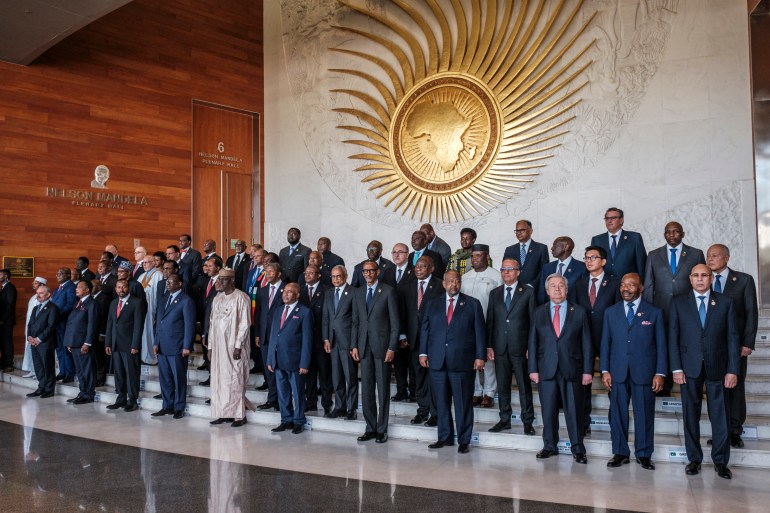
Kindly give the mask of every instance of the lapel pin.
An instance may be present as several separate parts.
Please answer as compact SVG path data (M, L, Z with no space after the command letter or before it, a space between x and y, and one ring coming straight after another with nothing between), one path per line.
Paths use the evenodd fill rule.
M732 281L737 281L737 279L734 275L732 278Z
M716 306L716 302L713 300L712 299L711 304L712 306Z
M607 282L606 280L602 282L602 286L607 286Z
M623 239L626 240L627 239L627 235L624 235Z
M519 287L518 290L518 292L523 292L524 289L521 287Z
M464 306L464 302L461 302L457 305L460 306Z
M569 311L570 309L570 311L574 311L574 307L570 307Z
M643 314L640 312L638 312L637 315L638 317L642 317Z

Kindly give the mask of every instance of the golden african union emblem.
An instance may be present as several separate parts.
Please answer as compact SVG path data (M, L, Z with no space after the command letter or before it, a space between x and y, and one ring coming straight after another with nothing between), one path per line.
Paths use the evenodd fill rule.
M369 84L365 89L333 89L354 99L364 105L333 109L356 118L360 124L337 127L365 137L343 141L372 151L350 155L351 159L367 161L355 171L367 173L363 180L398 213L423 220L451 223L479 215L508 200L535 177L568 131L566 125L576 117L569 112L581 101L576 95L588 82L579 78L592 61L580 62L594 41L574 49L596 13L578 24L584 1L438 0L411 1L393 0L385 3L385 9L375 10L347 0L339 2L380 24L396 38L350 26L335 27L371 42L375 53L343 48L330 49L363 60L364 69L333 69L329 71L352 75Z

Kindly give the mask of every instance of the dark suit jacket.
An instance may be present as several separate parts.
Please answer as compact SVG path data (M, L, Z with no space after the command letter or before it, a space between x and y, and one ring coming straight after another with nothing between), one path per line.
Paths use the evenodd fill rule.
M641 385L651 384L653 377L657 374L665 376L668 371L668 349L666 338L664 317L661 310L642 299L635 313L632 325L628 325L624 300L606 309L604 316L604 328L601 343L600 370L610 372L613 382L625 383L629 376L633 383Z
M236 255L232 255L226 259L226 267L233 269L235 272L235 287L242 291L244 290L244 277L248 272L251 261L249 255L244 252L241 258L241 260L237 268L233 268L233 263L234 265Z
M331 278L331 274L326 274L322 272L320 275L319 282L325 286L332 286ZM304 274L300 274L298 282L297 282L301 289L307 289L307 283L305 279Z
M755 284L753 277L745 273L730 269L727 279L727 282L722 284L722 293L726 296L731 298L733 302L733 308L736 318L736 325L741 341L741 346L755 349L755 341L758 329L758 311L757 296Z
M644 281L646 275L645 270L645 264L647 259L647 255L642 237L639 233L630 231L623 229L618 239L615 257L613 258L611 254L608 232L604 232L593 237L591 241L591 245L601 247L606 251L607 257L607 263L604 269L607 274L621 279L626 273L638 273Z
M143 307L141 301L134 297L129 295L119 317L117 315L118 298L114 299L110 305L106 332L105 347L110 347L113 351L124 352L128 352L132 349L139 351L141 350L142 338L144 323Z
M59 309L52 301L48 301L44 306L40 308L36 315L33 312L27 327L27 335L36 338L40 339L42 343L50 342L55 345L56 341L56 332L60 319Z
M145 272L144 267L140 264L134 264L131 274L131 278L132 278L137 281L139 281Z
M60 286L64 287L62 289L56 288L52 291L51 301L59 308L59 317L60 323L64 326L66 326L66 322L77 300L75 293L75 286L73 282L69 280Z
M446 304L446 294L437 296L429 302L421 325L420 344L420 355L427 355L429 368L435 370L445 369L451 372L466 372L473 371L474 360L486 360L487 336L483 313L480 302L471 296L460 293L456 297L451 324L447 323Z
M432 243L429 243L429 249L434 252L438 254L441 258L442 262L442 267L445 269L450 257L452 253L451 247L442 239L436 235Z
M107 275L106 279L102 280L105 277L101 277L103 294L107 295L110 299L114 299L114 293L115 285L117 281L117 277L111 273Z
M561 304L567 308L561 308L560 315L565 316L564 325L559 337L557 337L550 317L550 301L536 308L534 316L534 322L530 332L528 350L528 364L530 373L539 373L541 380L554 379L558 370L566 381L580 382L583 374L593 374L593 350L591 344L588 317L585 310L580 306L565 301Z
M402 276L400 281L396 281L397 270L397 266L394 264L381 273L379 278L382 282L391 286L391 287L398 288L409 279L414 279L414 271L412 267L408 265L402 270Z
M108 295L103 289L99 294L92 297L98 305L99 315L99 335L106 335L106 329L109 312L109 308L112 301L112 294Z
M333 348L338 348L344 350L349 350L353 347L351 342L352 336L353 298L353 290L350 285L346 284L341 288L340 299L337 311L334 311L334 298L336 287L331 287L326 290L322 320L322 338L324 341L328 340Z
M5 286L0 291L0 325L7 326L11 326L15 325L16 319L16 313L17 291L15 285L8 281Z
M308 298L308 290L307 285L300 289L299 303L309 308L312 314L313 326L312 335L313 333L312 341L315 346L323 346L322 329L322 323L324 306L326 294L328 287L319 281L316 285L312 298Z
M672 371L682 370L687 378L694 379L700 375L702 364L705 369L705 380L722 380L727 373L740 375L740 336L737 328L735 314L731 298L712 292L708 301L705 326L701 327L698 311L698 302L693 292L689 291L674 298L671 304L668 333L669 353L669 366Z
M274 369L279 369L290 372L297 372L301 369L309 369L311 364L312 344L312 314L308 308L301 304L297 303L287 316L283 327L281 327L281 318L286 305L282 303L273 313L267 364Z
M92 280L96 278L96 276L92 270L91 272L91 270L87 268L81 271L81 279L87 281L91 282Z
M568 280L568 290L572 289L577 281L586 275L586 268L584 262L576 260L573 256L569 264L563 272L563 276ZM544 265L542 268L539 282L540 284L537 290L537 300L540 305L550 299L546 292L545 283L548 276L557 272L559 261L555 260Z
M521 272L519 276L518 281L523 284L531 284L533 288L537 286L541 271L543 266L549 262L549 251L546 245L530 239L527 249L527 255L524 266L521 266L520 255L520 243L515 244L507 247L504 253L503 259L511 258L516 260L520 266Z
M435 278L442 279L446 268L446 262L443 261L440 254L432 250L425 248L420 256L427 256L432 258L434 263L434 270L432 274ZM409 255L407 263L408 267L413 268L414 266L413 261L415 253L413 250Z
M295 252L289 256L290 246L283 247L279 253L279 261L282 271L282 275L287 282L297 283L300 276L308 264L310 252L310 248L299 243Z
M89 345L93 345L98 341L100 322L100 305L94 299L89 296L87 300L74 308L69 316L63 341L65 347L78 348L85 344Z
M256 332L261 344L269 343L269 336L271 332L272 324L275 311L279 310L283 307L282 294L285 282L281 281L276 284L277 286L275 290L272 306L269 306L270 285L268 284L258 290L254 320Z
M517 357L525 357L528 349L529 332L533 321L536 304L534 289L530 286L518 282L513 290L510 310L506 309L505 298L507 285L503 284L490 292L486 318L487 334L487 347L493 348L495 355L501 355L510 354Z
M591 275L586 275L581 278L575 283L574 287L571 286L568 293L568 300L583 307L590 316L590 328L592 343L595 352L598 356L601 345L604 317L604 313L606 309L621 300L620 289L620 279L615 277L610 276L605 272L604 276L602 281L596 283L597 294L594 306L592 308L590 301L589 289L591 281Z
M418 310L417 303L419 280L413 277L410 279L402 279L397 290L399 302L400 320L400 333L406 335L410 350L414 350L419 349L419 337L421 330L422 322L429 302L436 297L441 297L445 295L445 291L442 282L435 277L431 277L424 289L422 301Z
M358 349L359 357L363 357L368 347L376 359L384 360L387 350L396 351L399 332L399 314L395 289L379 281L374 292L371 306L367 312L366 298L368 289L366 285L354 290L352 333L352 346Z
M189 248L187 254L178 262L181 268L183 264L187 266L190 274L189 278L194 281L202 272L202 257L200 252L192 248ZM183 277L184 280L187 277Z
M323 252L324 267L328 268L330 273L331 269L337 265L345 265L344 259L330 251Z
M363 276L363 264L369 260L365 260L355 265L351 278L351 286L355 288L365 286L366 282ZM380 282L383 275L389 268L394 267L393 262L383 257L381 257L378 264L380 271Z
M696 264L705 264L705 259L702 251L683 244L680 257L676 267L676 273L672 276L670 268L670 253L665 245L650 252L646 262L643 298L662 310L668 319L669 306L673 297L692 290L689 273Z
M183 292L179 292L166 309L168 297L157 304L154 344L159 348L159 353L167 356L181 354L183 349L192 350L195 337L195 325L196 321L194 301Z
M211 304L218 293L214 284L208 292L208 294L206 294L210 279L211 278L201 274L201 278L205 276L206 280L199 279L198 284L199 295L198 295L196 307L196 316L201 325L201 335L207 335L210 321Z

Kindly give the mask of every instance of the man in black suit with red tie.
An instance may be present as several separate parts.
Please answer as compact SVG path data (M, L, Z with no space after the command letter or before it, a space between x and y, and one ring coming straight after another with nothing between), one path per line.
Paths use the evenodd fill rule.
M531 237L533 231L532 224L529 220L520 220L516 224L515 233L518 243L507 247L504 253L503 259L511 258L517 261L519 264L521 272L519 276L519 281L523 284L529 284L536 288L541 273L542 267L549 262L548 249L546 245L532 240Z
M122 408L128 412L138 410L138 404L140 373L140 354L144 322L144 313L141 301L130 295L128 281L121 278L116 284L115 289L117 296L111 304L109 309L105 343L107 354L112 357L117 398L115 403L106 407L111 410Z
M53 397L55 390L55 346L57 342L57 328L60 321L58 308L51 300L51 291L47 286L42 285L37 288L36 293L38 304L33 310L27 328L27 341L32 347L32 358L38 385L37 389L26 396L44 398Z
M306 412L317 411L317 394L320 382L321 404L324 410L324 416L331 418L333 402L333 392L331 362L330 354L325 351L322 333L322 326L323 312L327 286L320 281L320 268L314 264L309 264L304 272L304 286L300 289L299 302L309 308L312 314L313 321L311 363L306 376L305 385L306 398L305 407Z

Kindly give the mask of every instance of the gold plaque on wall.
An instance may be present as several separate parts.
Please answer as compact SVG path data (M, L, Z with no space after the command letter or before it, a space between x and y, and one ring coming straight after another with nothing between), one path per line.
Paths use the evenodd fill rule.
M340 48L331 49L361 59L373 69L331 69L363 80L377 91L376 96L364 90L334 89L364 105L334 109L359 119L360 125L345 125L338 127L366 137L344 142L369 149L372 153L355 153L349 158L368 162L355 170L367 173L363 180L394 210L421 220L451 222L476 216L504 202L535 178L566 131L565 125L575 118L568 112L580 101L574 97L586 83L577 79L592 62L577 64L594 41L578 49L572 48L593 19L593 15L572 30L583 3L559 1L521 2L500 1L472 2L469 14L459 0L426 0L420 3L392 0L386 8L402 10L411 22L400 23L397 18L346 0L340 2L379 23L396 37L387 37L352 27L337 27L387 50L390 56ZM427 44L427 54L415 33L415 26ZM387 75L387 83L375 78L374 71ZM545 3L552 7L545 15ZM399 62L395 69L389 62Z

